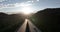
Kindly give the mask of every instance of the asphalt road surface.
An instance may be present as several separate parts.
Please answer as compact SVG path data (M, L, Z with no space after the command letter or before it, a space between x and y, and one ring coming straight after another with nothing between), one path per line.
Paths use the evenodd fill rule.
M22 25L18 30L17 32L42 32L34 25L32 24L34 23L30 23L32 22L28 19L25 19L25 21Z

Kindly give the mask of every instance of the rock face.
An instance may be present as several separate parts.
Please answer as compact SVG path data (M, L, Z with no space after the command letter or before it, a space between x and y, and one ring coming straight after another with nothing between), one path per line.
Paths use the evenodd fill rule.
M16 31L17 28L20 27L20 26L23 22L25 19L24 20L20 14L12 14L10 15L0 12L0 32L12 32Z
M37 13L30 17L31 21L40 29L44 32L60 32L60 8L49 8L42 10L37 12Z

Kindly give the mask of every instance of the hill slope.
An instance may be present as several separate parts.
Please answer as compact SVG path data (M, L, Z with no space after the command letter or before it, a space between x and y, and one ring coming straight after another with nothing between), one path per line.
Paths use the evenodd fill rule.
M18 29L24 21L26 19L23 19L21 14L12 14L10 15L0 12L0 32L13 32L17 30L15 29Z
M48 9L41 10L37 12L37 13L30 17L31 21L40 29L43 31L41 32L60 32L60 8L46 8Z

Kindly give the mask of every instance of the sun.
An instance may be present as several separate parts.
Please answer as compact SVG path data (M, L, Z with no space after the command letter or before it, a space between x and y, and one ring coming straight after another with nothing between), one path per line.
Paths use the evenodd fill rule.
M32 6L32 4L28 3L23 3L19 4L20 8L18 8L18 12L22 12L24 14L29 14L33 13L33 9L34 10Z
M32 11L31 7L27 6L29 7L23 7L21 11L25 14L29 14L33 12Z

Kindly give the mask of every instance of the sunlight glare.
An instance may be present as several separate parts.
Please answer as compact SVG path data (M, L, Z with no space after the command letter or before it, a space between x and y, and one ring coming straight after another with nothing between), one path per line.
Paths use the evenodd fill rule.
M32 13L32 11L31 7L27 6L29 7L24 7L23 6L22 11L24 14L28 14Z

